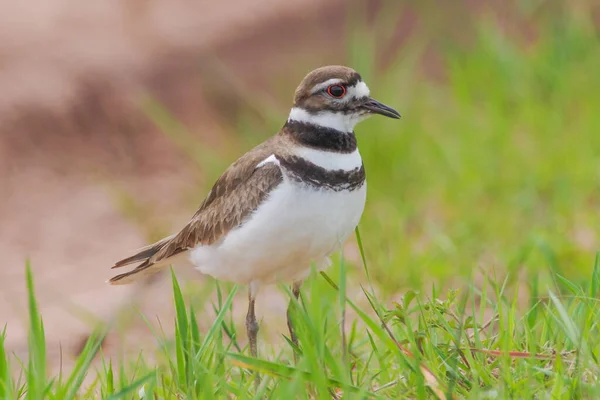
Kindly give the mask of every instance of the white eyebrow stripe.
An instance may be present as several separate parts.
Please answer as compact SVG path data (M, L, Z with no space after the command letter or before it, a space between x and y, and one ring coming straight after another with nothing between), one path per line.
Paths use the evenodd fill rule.
M355 84L357 85L347 87L348 94L356 98L360 98L367 97L370 95L370 91L368 87L365 82L361 81L360 81Z
M337 78L333 78L326 81L316 85L313 88L312 93L316 93L319 91L324 89L333 84L339 83L342 82L342 79Z

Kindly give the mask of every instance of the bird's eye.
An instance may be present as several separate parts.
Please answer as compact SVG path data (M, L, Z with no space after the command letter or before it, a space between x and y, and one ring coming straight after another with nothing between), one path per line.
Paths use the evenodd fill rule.
M342 85L337 84L335 85L331 85L327 88L327 92L331 97L338 98L342 98L346 93L346 88Z

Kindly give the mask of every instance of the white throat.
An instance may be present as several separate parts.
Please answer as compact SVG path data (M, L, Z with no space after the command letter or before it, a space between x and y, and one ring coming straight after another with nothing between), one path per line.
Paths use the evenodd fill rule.
M365 119L368 115L349 114L345 114L341 112L326 111L322 111L312 114L301 108L295 107L291 109L288 119L288 121L293 121L311 124L323 127L329 128L348 133L353 132L355 125L359 122Z

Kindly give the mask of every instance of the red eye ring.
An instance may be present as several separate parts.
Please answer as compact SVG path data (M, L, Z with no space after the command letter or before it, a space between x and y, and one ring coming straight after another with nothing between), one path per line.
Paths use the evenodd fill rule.
M330 85L327 89L327 93L332 97L336 98L340 98L344 97L346 93L346 89L345 86L338 84L333 84L335 85Z

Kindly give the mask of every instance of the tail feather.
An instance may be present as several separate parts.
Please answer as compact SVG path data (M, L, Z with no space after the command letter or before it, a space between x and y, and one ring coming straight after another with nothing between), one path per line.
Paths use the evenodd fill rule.
M124 285L133 283L137 281L142 280L151 276L160 271L164 267L170 264L161 262L157 263L150 263L148 260L131 271L117 275L111 278L108 282L112 285Z
M112 269L118 268L138 262L145 261L151 258L155 254L163 248L174 236L174 234L157 242L144 247L139 249L137 253L131 256L116 262Z
M156 262L152 259L154 255L166 246L174 236L170 236L150 245L139 249L137 253L131 256L117 262L115 264L112 268L118 268L138 262L142 263L132 270L128 272L117 275L110 279L108 283L115 285L129 284L142 278L150 276L157 272L163 267L172 263L174 257L170 257Z

